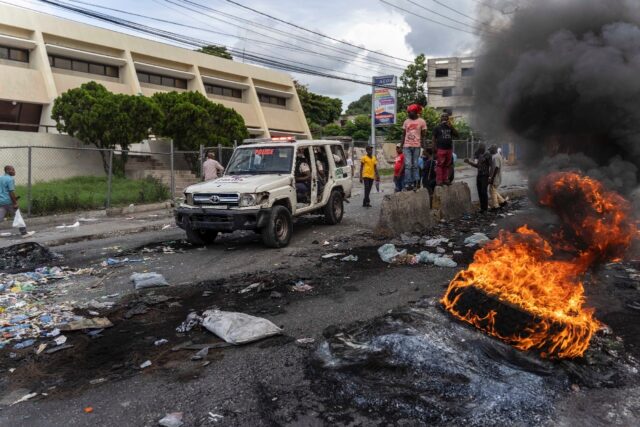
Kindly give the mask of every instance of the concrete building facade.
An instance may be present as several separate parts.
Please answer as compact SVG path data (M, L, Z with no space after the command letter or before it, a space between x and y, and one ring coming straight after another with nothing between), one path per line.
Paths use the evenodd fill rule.
M446 111L454 116L463 118L468 122L472 121L472 110L474 99L472 80L474 73L474 69L475 59L471 57L450 57L448 58L437 58L429 59L427 67L428 74L427 79L427 86L430 91L435 90L438 94L430 94L428 98L428 104L437 109L442 111Z
M290 136L311 138L310 132L292 78L285 73L232 61L182 48L8 5L0 5L0 129L24 131L55 132L54 123L50 117L54 99L64 92L93 80L115 93L149 96L157 92L180 91L198 91L212 101L234 109L243 117L250 134L255 137Z

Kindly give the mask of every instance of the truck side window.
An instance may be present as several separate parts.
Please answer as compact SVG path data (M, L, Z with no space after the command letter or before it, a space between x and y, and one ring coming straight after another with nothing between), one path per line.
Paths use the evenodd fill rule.
M338 167L342 167L347 166L346 158L342 146L338 145L331 145L331 150L337 168Z

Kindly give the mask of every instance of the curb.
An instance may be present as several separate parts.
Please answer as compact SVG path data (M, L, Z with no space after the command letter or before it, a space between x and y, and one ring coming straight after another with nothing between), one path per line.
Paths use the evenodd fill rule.
M105 214L108 217L118 216L128 214L132 214L151 211L155 211L165 209L172 209L172 202L166 201L152 204L138 205L132 205L125 207L116 208L112 208L106 209Z

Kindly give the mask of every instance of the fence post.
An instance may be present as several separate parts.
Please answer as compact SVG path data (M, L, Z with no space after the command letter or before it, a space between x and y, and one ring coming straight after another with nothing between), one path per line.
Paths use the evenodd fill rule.
M28 148L28 173L27 196L27 216L31 216L32 206L32 148L30 145Z
M199 178L203 178L204 174L203 167L203 163L205 158L204 149L204 145L201 144L199 148Z
M219 143L217 147L218 153L218 160L222 165L222 145Z
M172 139L170 141L170 191L172 200L176 199L175 198L175 181L174 160L174 143Z
M108 173L108 182L106 202L106 209L109 209L110 207L112 191L112 187L113 165L113 160L114 150L112 149L113 150L109 150Z
M234 140L234 145L233 143L234 149L234 151L237 147L237 140Z

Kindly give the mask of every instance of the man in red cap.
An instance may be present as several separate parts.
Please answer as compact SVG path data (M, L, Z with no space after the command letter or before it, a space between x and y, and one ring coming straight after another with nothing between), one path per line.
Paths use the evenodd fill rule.
M405 190L416 189L419 185L419 173L418 162L420 155L421 148L424 147L424 142L427 131L427 125L424 119L419 117L422 111L422 107L418 104L410 104L407 109L408 117L403 124L403 133L402 137L403 151L405 162L405 167L404 184Z

